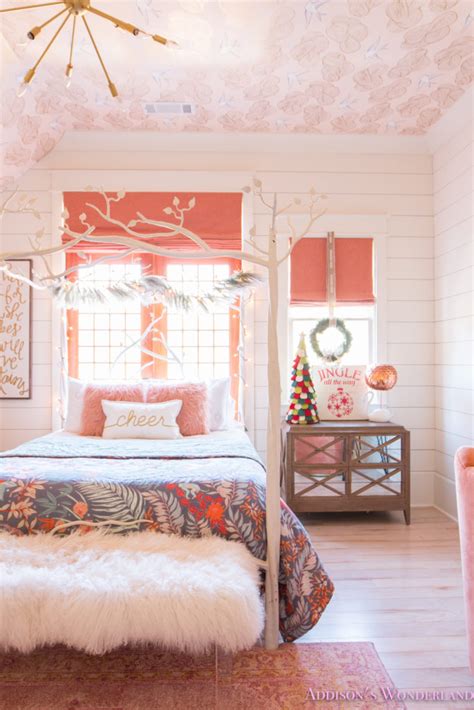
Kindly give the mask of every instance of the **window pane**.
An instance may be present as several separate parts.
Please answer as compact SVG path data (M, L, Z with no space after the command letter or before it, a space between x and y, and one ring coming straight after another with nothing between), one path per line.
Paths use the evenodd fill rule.
M78 318L79 326L82 330L91 329L93 328L93 322L94 320L93 315L86 314L81 307Z
M105 305L87 304L81 306L78 318L78 376L83 379L117 380L151 375L151 367L142 369L142 355L139 342L142 331L142 307L139 301L114 302ZM212 311L194 310L186 313L170 308L164 321L167 325L167 342L176 358L166 365L169 379L220 377L229 375L230 317L227 303L219 303ZM173 287L188 293L208 293L212 288L214 283L229 276L230 268L228 264L184 264L167 264L166 277ZM90 269L81 269L76 277L85 283L103 286L122 280L140 278L142 266L136 261L132 264L116 263L102 263ZM159 339L152 334L146 343L155 349L159 348Z
M190 346L198 346L198 335L197 330L193 330L187 329L182 334L182 336L180 332L180 337L182 337L182 343L185 347ZM225 340L228 340L228 336L224 333L223 336Z
M115 313L110 315L110 319L111 331L125 330L125 313Z
M141 359L140 348L136 346L124 352L124 348L139 338L141 333L141 305L139 301L114 302L102 307L92 304L81 306L78 319L78 360L79 378L87 380L93 379L110 380L140 377ZM90 269L80 269L77 278L87 284L106 286L121 280L138 278L142 272L140 264L119 264L110 262L98 265Z
M353 338L350 351L340 360L341 364L356 365L364 365L374 361L374 329L375 307L371 306L349 306L336 308L335 317L343 319ZM323 365L322 361L318 359L311 346L309 336L311 331L319 320L328 317L327 307L291 307L290 312L290 359L291 364L298 345L300 333L305 333L309 360L312 366Z
M228 334L226 331L218 330L214 330L214 344L217 346L223 346L227 347L228 350L229 347L228 338Z
M175 363L168 365L168 377L171 379L182 376L201 379L229 375L229 349L230 343L229 306L224 303L212 308L212 312L194 311L180 315L179 311L168 310L168 343L183 364L184 374ZM167 268L167 280L176 288L189 293L205 293L211 291L215 282L227 278L230 272L229 264L184 264L170 264ZM214 375L218 364L218 374Z

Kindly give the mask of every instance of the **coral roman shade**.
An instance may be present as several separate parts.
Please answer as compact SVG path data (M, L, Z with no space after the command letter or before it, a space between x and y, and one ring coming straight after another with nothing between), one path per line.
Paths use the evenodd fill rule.
M338 237L335 241L336 267L336 302L342 304L361 304L374 302L373 253L373 238L346 238ZM327 261L327 242L325 238L304 238L297 243L291 255L291 280L290 299L291 305L322 305L328 302L326 283Z
M181 193L149 192L127 192L124 198L117 202L111 202L111 214L112 218L126 224L137 219L137 213L141 213L149 219L177 223L177 217L163 211L173 207L173 199L178 196L181 207L187 207L190 201L195 197L195 206L185 213L184 227L192 231L207 242L214 249L241 250L241 227L242 193ZM64 192L64 207L69 214L68 221L69 228L76 232L85 231L79 215L86 214L86 221L95 227L94 236L130 236L122 229L102 217L86 203L96 205L103 213L105 209L103 196L95 192ZM198 246L182 235L178 234L173 236L163 236L152 239L153 244L176 250L199 250ZM132 229L140 234L146 242L150 243L149 235L163 230L159 227L137 222ZM121 249L116 244L104 243L98 246L85 241L76 245L74 249ZM63 242L67 243L72 238L63 234ZM106 193L114 198L116 193Z

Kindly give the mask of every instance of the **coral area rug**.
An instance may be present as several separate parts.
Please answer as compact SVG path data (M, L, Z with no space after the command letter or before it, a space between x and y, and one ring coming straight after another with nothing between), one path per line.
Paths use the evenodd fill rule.
M336 709L373 710L378 707L400 710L406 707L401 701L386 699L396 690L372 643L298 643L281 645L279 649L271 652L258 648L231 656L220 654L196 657L164 652L155 648L126 648L101 656L91 656L61 647L42 649L25 656L18 654L0 654L0 708L11 710L176 710L296 710L310 708L322 710Z

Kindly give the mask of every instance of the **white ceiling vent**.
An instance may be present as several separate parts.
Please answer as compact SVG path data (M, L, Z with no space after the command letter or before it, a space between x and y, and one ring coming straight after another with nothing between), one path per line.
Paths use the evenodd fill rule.
M147 114L152 115L164 114L167 115L189 115L195 113L195 107L192 103L170 102L155 102L151 103L146 103L144 107Z

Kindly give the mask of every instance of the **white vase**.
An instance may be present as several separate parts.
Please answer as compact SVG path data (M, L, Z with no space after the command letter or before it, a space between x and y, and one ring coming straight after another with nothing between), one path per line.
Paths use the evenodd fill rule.
M381 423L388 422L391 420L392 415L390 410L386 408L380 408L376 409L369 413L368 417L370 421L375 422Z

